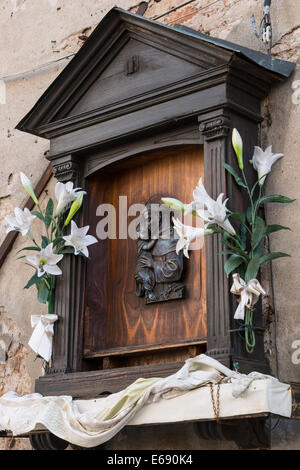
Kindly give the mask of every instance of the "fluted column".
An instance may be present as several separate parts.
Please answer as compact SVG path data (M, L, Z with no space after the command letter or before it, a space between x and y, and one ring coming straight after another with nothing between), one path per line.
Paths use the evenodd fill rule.
M83 257L66 254L60 264L63 274L56 279L55 300L55 312L59 318L55 325L55 329L53 345L52 365L48 373L62 373L75 371L79 370L81 352L84 293L84 283L85 265ZM64 158L62 162L54 160L52 163L54 168L53 172L58 181L64 182L73 181L75 187L81 186L80 167L76 159L71 155ZM82 214L76 217L82 217Z
M231 361L230 326L229 284L224 269L225 257L217 254L223 250L221 234L215 234L214 236L206 238L206 257L207 273L206 277L207 289L207 317L208 339L208 349L207 354L212 356L229 366ZM226 159L227 138L229 133L230 125L229 117L224 116L217 116L207 120L203 120L200 124L200 131L204 139L204 182L207 191L215 200L220 193L227 194L226 185L226 177L224 168L222 164Z

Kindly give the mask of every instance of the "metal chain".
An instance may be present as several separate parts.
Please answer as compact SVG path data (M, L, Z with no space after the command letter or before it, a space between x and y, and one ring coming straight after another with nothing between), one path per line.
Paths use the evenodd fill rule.
M211 382L210 384L210 388L211 398L214 414L217 422L220 422L220 383L219 381L217 385L216 402L214 396L213 384Z

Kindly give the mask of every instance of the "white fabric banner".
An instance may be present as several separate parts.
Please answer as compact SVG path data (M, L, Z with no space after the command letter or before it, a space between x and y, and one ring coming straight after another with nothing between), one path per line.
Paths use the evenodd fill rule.
M0 398L0 430L10 431L15 435L28 433L33 430L47 429L55 435L71 443L84 447L92 447L100 445L113 437L136 416L140 420L139 424L143 423L143 408L146 404L148 416L146 422L151 422L151 406L155 407L156 403L162 407L158 414L162 415L164 406L164 399L168 399L168 404L174 403L172 414L176 415L176 401L183 393L187 398L180 406L180 413L183 421L185 415L184 406L190 406L186 414L190 416L190 409L192 401L188 397L193 395L192 390L198 389L210 383L230 384L231 390L231 397L227 398L227 409L236 410L236 397L244 401L246 405L251 396L250 386L255 392L255 380L269 382L274 385L276 405L272 408L272 393L261 391L266 398L263 405L259 408L256 395L256 404L254 408L252 399L252 409L256 412L271 412L274 407L275 413L287 417L291 416L291 390L289 385L280 383L277 379L255 372L245 375L231 370L212 358L203 354L194 358L188 359L178 372L166 378L140 378L124 390L106 397L92 400L74 400L69 396L56 396L44 397L38 393L27 395L22 397L13 392L8 392ZM195 416L196 405L193 414L193 419L207 419L206 410L211 408L211 403L207 398L207 394L203 416ZM172 422L172 416L164 418L166 422ZM222 411L222 392L219 399ZM242 406L239 402L239 409L242 410Z

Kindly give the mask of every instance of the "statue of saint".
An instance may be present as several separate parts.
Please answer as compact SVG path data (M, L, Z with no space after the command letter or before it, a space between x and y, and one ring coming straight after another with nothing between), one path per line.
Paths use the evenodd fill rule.
M159 214L154 217L149 203L146 207L142 215L142 222L140 225L139 237L137 243L137 263L135 272L136 292L138 296L145 296L146 303L151 303L179 298L183 298L183 284L179 282L181 280L183 269L183 257L182 252L176 254L176 245L178 240L174 231L174 227L170 222L171 218L169 208L164 205L159 206ZM154 206L158 207L156 203Z

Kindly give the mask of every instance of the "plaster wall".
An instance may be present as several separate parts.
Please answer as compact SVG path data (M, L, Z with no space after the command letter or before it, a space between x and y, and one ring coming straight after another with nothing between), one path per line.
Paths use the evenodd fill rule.
M116 4L121 7L136 12L139 6L139 0L6 0L2 0L0 8L0 25L1 29L0 46L1 55L0 74L0 244L4 240L6 226L3 218L12 212L14 207L22 205L26 197L18 175L23 170L36 185L47 165L45 154L49 148L48 141L13 129L77 51L105 14ZM268 223L278 223L291 227L292 231L273 234L271 241L272 251L285 251L291 254L291 258L275 261L273 267L275 302L271 295L264 302L269 328L266 338L266 349L275 375L276 372L276 351L274 337L274 306L278 317L278 339L277 349L280 377L283 382L300 382L300 364L295 363L296 341L300 341L299 294L300 274L299 269L300 247L299 243L300 173L299 149L300 101L300 0L273 0L271 9L274 36L272 54L276 57L297 62L297 67L294 76L283 84L273 89L263 108L264 120L262 132L262 146L273 145L274 152L282 152L286 156L275 165L265 187L265 193L281 193L298 200L291 206L274 205L269 207L266 215ZM17 250L25 246L26 240L19 236L0 271L0 395L9 390L24 394L33 390L35 378L41 375L41 364L27 345L31 332L29 315L41 313L41 307L36 301L34 288L24 291L23 287L27 281L30 268L15 260ZM182 7L183 0L150 0L144 15L170 25L180 23L216 37L230 40L257 50L266 51L264 44L254 36L249 19L253 13L258 23L262 16L263 0L195 0ZM192 436L189 427L190 445L179 433L171 434L167 442L164 436L164 447L209 448L210 444ZM135 444L146 449L146 439L150 439L155 448L158 438L156 432L148 430L135 437ZM0 448L30 448L27 440L0 440ZM113 440L110 446L131 446L127 433L123 430L119 437ZM263 278L264 286L271 292L271 269L265 269ZM42 196L44 200L48 191L52 195L55 182L51 182ZM293 444L294 448L300 448L299 428ZM224 448L224 444L215 443L213 448ZM279 439L276 446L284 445L284 439Z

